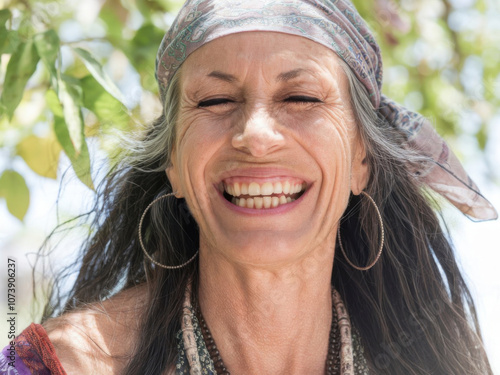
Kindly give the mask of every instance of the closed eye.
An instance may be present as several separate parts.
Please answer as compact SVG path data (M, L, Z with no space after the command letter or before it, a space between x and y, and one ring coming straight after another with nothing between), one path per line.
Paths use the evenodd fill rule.
M299 95L297 96L291 96L287 98L284 100L285 102L300 103L318 103L322 102L320 99L313 97Z
M213 98L215 99L211 99L198 102L198 106L199 108L208 107L220 105L223 104L232 103L235 101L225 98Z

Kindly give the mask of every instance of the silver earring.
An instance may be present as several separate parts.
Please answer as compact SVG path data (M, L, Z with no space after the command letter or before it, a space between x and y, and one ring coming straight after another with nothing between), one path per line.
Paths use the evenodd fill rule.
M381 236L379 250L376 257L373 262L368 265L364 267L360 267L351 262L347 256L344 248L342 243L340 231L340 226L339 224L337 235L340 248L345 258L349 265L356 269L361 271L365 271L371 269L377 262L381 256L384 244L384 227L382 217L380 213L379 209L377 205L373 199L367 192L361 191L361 195L362 194L369 199L372 204L375 208L378 216L381 229Z
M161 200L169 197L175 195L175 193L169 193L159 197L154 200L147 206L142 215L139 224L138 230L138 234L140 245L144 253L149 260L156 265L163 268L168 269L180 269L184 267L193 261L197 257L199 250L187 261L181 265L173 266L168 266L160 263L153 259L148 253L145 248L142 237L142 225L146 214L151 207L156 203Z

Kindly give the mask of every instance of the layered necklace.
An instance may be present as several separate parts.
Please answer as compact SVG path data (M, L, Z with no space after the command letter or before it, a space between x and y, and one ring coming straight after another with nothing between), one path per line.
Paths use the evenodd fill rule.
M353 350L351 332L351 326L349 316L341 298L338 292L332 288L332 321L329 339L329 344L328 353L326 361L326 375L354 375L353 356ZM229 375L230 373L224 364L223 360L212 335L199 307L199 303L194 302L194 308L191 304L191 292L189 287L186 292L183 308L182 325L182 332L184 347L190 368L190 374L196 375L202 373L202 365L199 356L193 324L194 319L198 320L206 347L213 363L217 375Z

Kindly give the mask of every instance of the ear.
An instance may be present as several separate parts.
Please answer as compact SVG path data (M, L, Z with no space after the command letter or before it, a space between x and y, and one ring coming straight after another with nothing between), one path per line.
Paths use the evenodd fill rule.
M358 136L358 140L355 144L354 152L354 156L352 164L351 179L351 190L354 195L359 195L366 187L368 183L369 175L369 168L368 163L366 157L366 150L365 146Z
M178 171L175 165L176 164L172 162L172 159L173 161L175 156L176 155L172 154L171 162L165 171L168 179L169 180L172 187L172 190L177 198L183 198L183 196L181 192L180 191L180 180Z

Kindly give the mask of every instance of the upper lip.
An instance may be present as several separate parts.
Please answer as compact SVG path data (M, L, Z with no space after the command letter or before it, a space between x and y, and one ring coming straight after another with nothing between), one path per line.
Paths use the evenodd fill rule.
M225 172L220 175L218 179L218 184L222 183L225 180L231 178L236 178L249 179L257 181L276 181L286 179L288 178L301 180L308 185L310 184L310 181L305 177L298 174L294 171L284 168L278 168L267 167L263 168L236 168Z

